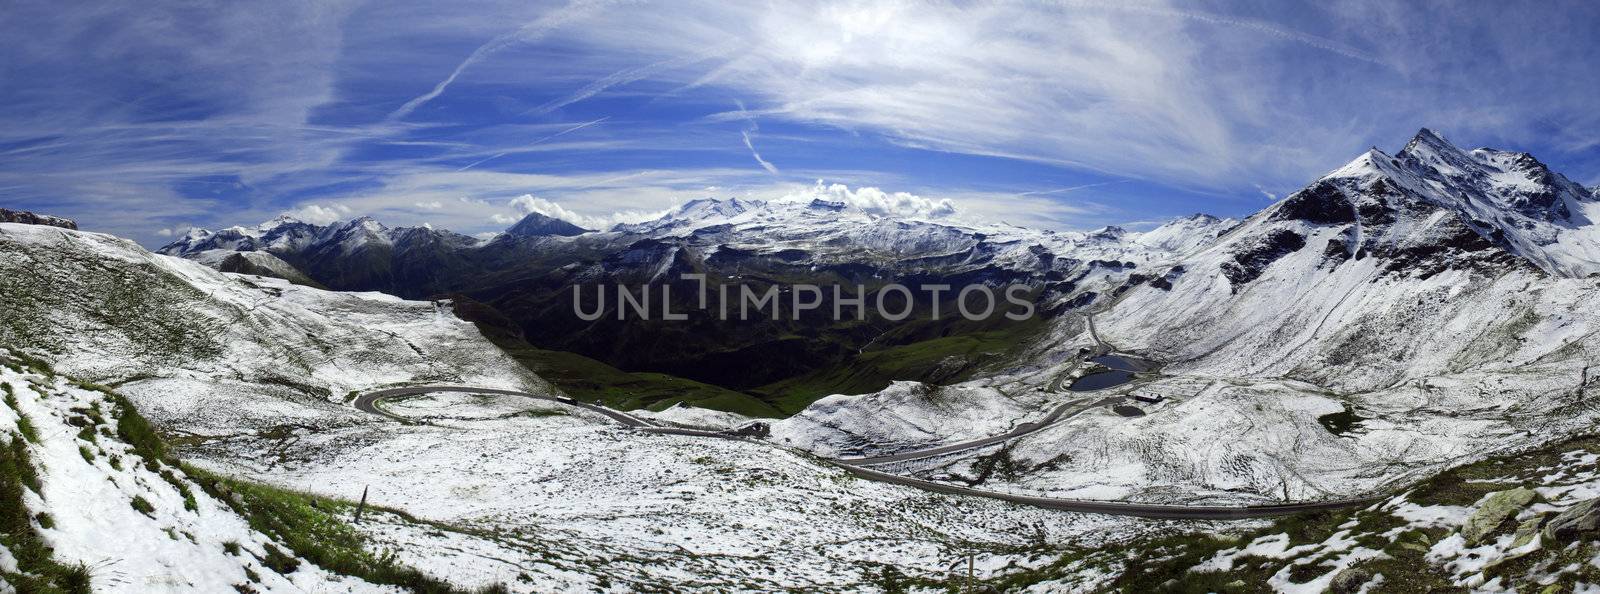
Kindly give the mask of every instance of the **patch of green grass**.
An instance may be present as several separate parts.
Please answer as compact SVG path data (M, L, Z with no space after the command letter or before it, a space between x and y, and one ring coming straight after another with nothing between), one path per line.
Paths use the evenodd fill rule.
M151 503L141 495L135 495L131 501L131 507L143 514L153 517L155 509Z
M783 415L779 410L753 396L724 388L660 373L623 371L605 363L578 354L534 348L523 343L502 340L496 342L512 357L574 398L623 410L643 408L660 411L680 402L696 407L735 413L753 417L777 417Z
M364 536L347 520L353 513L354 503L222 477L193 467L184 467L189 477L215 498L231 506L248 521L252 528L272 537L293 552L293 557L269 545L263 564L280 573L291 573L298 568L297 556L334 573L352 576L374 583L399 586L414 592L443 594L462 591L447 583L400 564L390 555L372 553Z
M38 443L39 441L37 430L29 417L21 412L20 407L12 390L9 384L5 384L5 390L4 403L8 407L18 416L17 424L17 428L20 434L28 441L34 443Z
M52 558L53 551L35 529L34 522L48 529L55 525L54 519L47 514L31 515L24 501L24 494L27 489L38 493L42 487L27 442L19 435L13 435L8 444L0 448L0 543L16 561L18 573L0 571L0 581L7 582L19 592L35 592L43 594L77 594L90 592L88 569L83 565L71 566L56 563Z
M913 380L936 384L951 384L966 380L995 362L1011 359L1017 348L1029 342L1027 338L1043 328L1043 322L1032 320L984 331L960 333L891 346L867 349L848 361L807 374L773 383L751 390L787 415L798 412L818 399L833 394L858 394L880 391L896 380Z
M37 430L32 423L29 417L18 412L17 428L20 434L28 441L34 443L40 442Z
M159 468L159 463L168 461L166 447L162 440L146 419L139 414L132 404L119 394L108 392L108 396L112 399L116 406L115 415L117 419L117 433L120 438L131 446L136 454L145 459L147 467L154 471Z
M20 435L13 435L10 441L9 447L4 449L8 451L11 458L16 461L10 469L15 475L22 485L24 485L36 493L42 493L42 485L37 470L31 463L31 455L28 444Z

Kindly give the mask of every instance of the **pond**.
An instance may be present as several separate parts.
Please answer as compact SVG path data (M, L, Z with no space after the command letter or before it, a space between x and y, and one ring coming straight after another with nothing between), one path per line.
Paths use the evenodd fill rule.
M1125 355L1106 354L1090 358L1089 362L1108 368L1108 370L1088 374L1076 380L1068 387L1069 391L1083 392L1104 389L1124 384L1132 380L1135 374L1154 370L1159 366L1154 362Z
M1113 370L1092 373L1077 379L1069 386L1067 390L1080 392L1098 390L1116 386L1126 383L1132 379L1134 374L1130 371L1111 369Z

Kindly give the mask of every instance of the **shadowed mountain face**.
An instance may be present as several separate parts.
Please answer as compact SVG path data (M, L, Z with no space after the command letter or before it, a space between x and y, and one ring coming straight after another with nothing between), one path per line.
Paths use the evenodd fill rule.
M567 236L573 236L580 235L589 231L571 223L536 212L527 215L506 231L507 234L516 237Z
M1164 292L1220 283L1227 300L1242 299L1276 270L1305 265L1305 284L1352 266L1369 267L1377 274L1425 278L1450 270L1500 271L1531 267L1557 277L1600 273L1600 237L1591 223L1597 196L1525 154L1483 149L1464 151L1425 129L1394 156L1373 149L1242 223L1197 214L1139 234L1112 227L1085 233L970 226L878 216L840 202L799 203L704 199L692 201L657 219L593 233L546 215L531 214L503 234L485 241L429 228L390 229L367 218L323 227L283 218L253 229L197 231L161 251L192 258L216 250L267 251L332 289L382 291L409 298L450 295L477 303L502 335L546 349L576 353L628 371L659 372L755 394L771 401L881 388L894 378L942 383L968 377L1020 346L1034 344L1050 317L1104 307L1138 287ZM954 290L977 284L995 287L1021 284L1044 321L1011 322L998 315L977 323L955 317ZM951 286L938 300L942 319L930 320L935 299L918 293L911 320L892 321L870 310L858 320L847 305L835 320L832 287L840 286L842 300L864 295L870 305L889 283ZM739 320L741 290L759 295L776 285L780 306ZM644 320L631 310L619 318L618 284L640 299L646 286L656 319ZM812 300L787 289L802 283L823 287L817 308L794 315L793 303ZM702 299L700 283L682 279L680 274L704 274L711 288ZM574 290L584 311L602 315L585 321L574 312ZM660 320L663 302L686 319ZM894 311L901 297L885 293Z

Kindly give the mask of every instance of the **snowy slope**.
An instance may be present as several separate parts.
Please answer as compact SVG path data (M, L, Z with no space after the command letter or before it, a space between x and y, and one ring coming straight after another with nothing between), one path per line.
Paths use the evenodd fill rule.
M1221 235L1237 225L1239 221L1232 219L1222 219L1204 214L1196 214L1169 221L1149 231L1132 236L1132 242L1146 247L1175 255L1187 254L1214 241Z
M293 556L283 544L253 529L246 519L191 480L184 471L124 441L119 432L119 417L129 414L103 393L74 386L60 377L34 372L8 362L0 364L0 383L7 399L0 407L0 437L27 452L26 464L38 474L38 489L26 486L20 497L26 513L34 517L32 529L51 549L51 562L66 568L84 566L93 592L212 592L255 591L381 592L396 591L330 573L303 559L295 560L299 568L281 575L264 561L274 554ZM16 534L0 540L0 590L9 591L7 582L23 593L40 584L17 573L45 574L36 563L18 567L23 551L8 551L3 542L20 543Z
M204 467L348 499L370 485L373 504L400 509L438 526L425 528L382 513L363 528L378 541L394 546L403 562L469 587L501 582L517 592L584 591L883 591L883 573L943 579L970 550L977 553L977 576L1027 569L1069 543L1091 547L1151 530L1170 529L1174 524L1026 508L984 499L952 497L857 479L814 459L760 443L638 433L564 412L562 405L517 399L438 395L393 403L389 411L429 423L411 426L385 422L318 430L298 428L275 435L240 435L208 442L190 453Z
M221 273L189 260L151 254L131 242L105 235L34 226L0 224L0 292L8 304L7 315L0 319L0 344L49 360L64 374L117 386L142 406L159 408L191 432L239 431L273 418L274 401L310 399L334 410L350 411L341 404L352 391L378 386L414 382L457 383L548 390L548 386L481 337L474 326L455 317L446 303L413 302L375 293L338 293L294 285L279 279Z
M1600 350L1600 278L1583 276L1599 264L1561 242L1583 242L1593 227L1581 220L1593 201L1578 198L1564 177L1545 173L1528 158L1487 150L1466 153L1425 131L1394 158L1375 148L1182 257L1154 263L1123 292L1089 307L1099 342L1164 363L1159 374L1094 396L1136 392L1168 398L1158 406L1127 400L1145 414L1127 418L1102 407L1000 447L896 467L899 472L966 483L980 477L999 488L1066 496L1164 501L1285 500L1348 496L1386 487L1498 452L1529 447L1588 430L1600 417L1586 398ZM1045 388L1047 404L1072 399L1056 378L1083 370L1072 354L1096 343L1081 315L1066 315L1053 333L1011 371L969 383L1014 394ZM823 411L820 407L786 421L804 434L787 438L826 453L840 446L897 452L939 430L892 428L874 434L845 425L799 421ZM877 395L820 401L829 418L925 418L927 403L897 398L904 386ZM945 433L991 422L988 413L949 419ZM1347 413L1355 423L1338 432L1326 424ZM1009 472L984 476L983 468L1007 468Z

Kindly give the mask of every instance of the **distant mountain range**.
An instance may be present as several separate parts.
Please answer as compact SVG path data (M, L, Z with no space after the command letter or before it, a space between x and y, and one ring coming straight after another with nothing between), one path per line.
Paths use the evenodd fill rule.
M1110 227L1086 233L1042 231L1009 226L978 227L879 216L835 202L772 202L706 198L689 202L654 220L593 232L535 212L488 241L432 228L390 228L368 218L322 226L283 217L258 226L194 231L160 250L227 270L271 275L339 290L377 290L408 298L448 296L482 305L479 321L501 325L504 334L543 348L578 353L629 371L660 372L773 398L797 389L777 382L803 380L803 395L788 410L834 390L876 390L892 379L954 380L1001 356L995 350L933 349L908 368L855 369L829 380L806 376L837 371L865 349L887 349L956 336L1034 333L1042 326L1003 320L976 323L955 319L898 323L872 316L865 320L831 320L831 293L818 310L793 318L725 322L690 304L700 285L680 280L679 273L704 273L712 284L767 286L800 284L864 286L870 296L887 284L1026 284L1047 316L1080 307L1129 278L1149 262L1173 257L1215 238L1237 222L1201 215L1180 219L1143 234ZM577 319L572 310L572 288L613 285L672 284L676 311L693 310L687 324L616 320L611 311L593 323ZM942 299L943 311L953 311L950 295ZM919 304L919 315L932 308L931 300ZM713 294L712 312L722 304Z
M1453 269L1493 271L1530 267L1552 276L1577 277L1600 273L1600 235L1593 221L1598 196L1527 155L1490 149L1461 150L1425 128L1395 156L1373 149L1244 222L1195 214L1137 234L1113 226L1089 232L1056 232L1001 225L977 226L881 216L836 201L780 202L706 198L689 202L654 220L593 231L535 212L488 241L432 228L390 228L368 218L320 227L284 217L255 227L197 230L159 250L226 269L272 275L340 290L377 290L408 298L450 295L477 304L504 333L543 348L577 353L629 371L661 372L771 398L797 390L815 397L831 391L881 389L890 379L957 380L1002 356L993 350L954 353L935 348L929 359L891 370L851 368L859 353L975 334L1027 343L1041 328L1027 324L868 320L839 322L821 316L728 323L693 314L689 322L671 325L605 317L589 323L576 318L571 307L573 286L667 284L684 307L699 285L678 280L679 273L704 273L715 283L865 286L869 295L888 283L1029 285L1045 317L1102 307L1132 288L1145 285L1171 291L1181 277L1217 278L1231 295L1241 295L1290 261L1314 260L1301 284L1354 267L1423 278ZM1194 303L1217 299L1209 290Z

